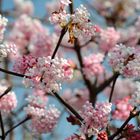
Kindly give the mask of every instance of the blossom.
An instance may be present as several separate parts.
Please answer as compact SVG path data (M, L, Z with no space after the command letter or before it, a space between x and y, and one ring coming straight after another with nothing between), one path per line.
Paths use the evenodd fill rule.
M8 20L8 19L4 17L3 18L1 14L0 17L0 42L4 41L3 40L4 32L6 28Z
M130 98L130 96L127 96L122 99L119 99L115 101L115 105L116 107L114 111L113 112L113 116L112 114L113 119L126 120L128 117L130 113L130 112L133 108L129 102Z
M56 107L52 105L51 105L47 108L36 107L32 104L31 105L27 105L29 106L25 107L24 111L25 110L27 114L28 115L31 117L32 125L32 129L33 133L37 134L48 133L52 131L56 125L59 117L60 113Z
M16 95L14 91L9 91L8 93L1 98L0 99L0 110L6 113L8 113L15 109L17 105L17 100ZM0 95L2 95L8 87L8 85L7 81L3 80L0 82Z
M21 74L25 74L25 73L28 68L31 68L37 63L36 60L37 62L36 58L31 55L25 55L23 56L18 58L15 63L13 67L14 71Z
M80 111L80 113L83 119L84 119L84 123L82 125L80 129L83 133L88 135L89 137L93 135L97 135L101 129L103 129L107 126L109 115L111 111L111 103L106 102L104 103L97 103L94 109L92 105L92 104L87 101L83 107L83 110Z
M103 73L104 71L104 69L101 63L103 61L104 55L100 53L96 54L92 54L86 57L85 56L83 62L84 66L83 71L87 78L87 79L91 79L91 77L94 77L98 75Z
M44 29L40 21L36 19L33 19L27 15L24 14L22 15L15 21L12 31L10 32L9 39L10 41L14 42L19 49L20 53L25 53L23 54L27 53L27 47L30 43L30 41L32 37L35 33L42 32Z
M108 140L108 137L106 132L105 131L101 131L98 135L97 140Z
M15 12L18 16L19 15L23 14L32 15L34 11L34 6L32 1L30 0L14 0L15 8Z
M128 140L136 140L140 139L140 133L133 128L135 128L133 124L127 124L127 125L124 130L122 136L123 134L124 138L126 138Z
M86 8L82 5L80 5L80 7L76 9L74 13L70 15L71 14L68 14L64 8L60 8L59 11L57 11L53 12L49 19L51 23L55 24L59 24L62 28L66 26L66 25L68 26L69 38L69 42L72 43L73 43L74 39L79 37L82 36L88 38L89 38L94 35L95 35L96 32L99 32L99 27L98 27L95 25L93 25L89 18L90 18L90 14ZM65 2L67 3L66 5L69 3Z
M138 107L140 104L140 82L137 81L135 84L135 91L132 95L130 100L130 104L135 107Z
M137 49L132 47L126 47L125 45L119 44L121 45L116 45L116 47L115 47L110 51L108 55L109 57L109 61L110 65L114 68L113 69L126 77L134 78L139 76L140 74L140 66L139 68L140 61L140 57L139 53Z
M119 32L117 32L113 27L109 27L105 30L102 29L100 33L100 35L99 44L102 50L106 52L107 50L108 52L111 48L115 47L115 46L117 42L120 38L120 36Z
M52 60L50 56L48 57L41 57L37 58L37 64L32 67L27 69L25 73L26 76L25 76L23 81L24 83L27 87L39 87L37 88L47 91L45 92L59 91L61 87L61 82L65 81L63 80L68 80L72 78L73 72L73 71L66 59L60 58L60 59L56 57L56 58L53 59Z
M86 140L85 136L82 136L80 135L75 134L71 136L70 137L65 139L66 140Z
M1 59L8 56L8 54L12 54L16 55L17 50L16 45L10 42L5 42L7 41L3 42L4 43L0 44L0 59Z

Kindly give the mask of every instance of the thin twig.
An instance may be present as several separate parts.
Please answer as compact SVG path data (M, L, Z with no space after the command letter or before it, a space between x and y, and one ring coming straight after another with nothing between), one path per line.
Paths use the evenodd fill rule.
M12 131L19 126L29 120L30 120L30 117L27 116L26 118L17 124L15 125L7 131L6 130L5 136L6 136Z
M61 34L59 38L58 42L54 51L52 55L51 59L55 59L54 58L57 52L62 40L64 36L67 31L68 27L68 23L61 31Z
M54 96L66 107L71 113L73 113L82 123L83 119L79 113L70 105L65 102L64 99L61 98L60 95L55 92L53 92Z
M2 137L1 135L2 140L5 140L5 134L4 125L1 112L0 110L0 121L1 127Z
M9 93L11 91L12 87L8 87L2 95L0 95L0 99L5 95Z
M25 75L21 74L7 70L6 70L2 68L0 68L0 71L5 73L19 77L28 77Z
M110 94L109 101L110 102L111 102L113 94L114 88L115 88L115 84L119 75L116 75L116 76L113 81L113 83Z
M132 111L127 119L117 131L107 139L109 140L113 140L117 135L121 133L130 120L136 116L140 114L140 111L138 111L135 113L134 114L135 109L134 107L133 111Z

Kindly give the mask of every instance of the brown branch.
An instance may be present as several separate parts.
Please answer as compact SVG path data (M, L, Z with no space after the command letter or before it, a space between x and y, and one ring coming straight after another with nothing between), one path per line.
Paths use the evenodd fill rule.
M119 75L115 75L117 76L113 79L113 84L111 90L109 100L109 102L111 102L113 94L114 88L115 88L115 84Z
M19 126L29 120L30 120L30 117L27 116L26 118L17 124L12 127L12 128L7 131L6 130L5 136L6 136L12 131Z
M19 77L28 77L25 75L21 74L7 70L6 70L2 68L0 68L0 71L5 73Z
M112 140L123 131L123 130L130 120L140 114L140 111L135 112L135 107L131 113L130 111L130 114L128 118L127 119L117 131L112 135L108 138L108 140Z
M9 93L11 91L12 87L8 87L2 95L0 95L0 99L5 95Z
M1 139L4 140L5 140L5 134L4 125L1 112L0 110L0 119L1 131L2 134Z
M52 55L51 59L55 59L54 58L57 52L63 38L66 32L67 32L69 22L61 31L61 34L59 38L58 42L54 51Z
M60 95L55 92L53 92L53 94L65 107L72 113L73 113L82 123L83 119L81 116L72 106L67 103L66 103L64 99L63 100L61 96L60 98Z
M108 86L109 86L109 84L120 74L116 73L115 74L110 77L110 78L105 81L99 86L98 86L96 90L96 94L100 93L102 91Z

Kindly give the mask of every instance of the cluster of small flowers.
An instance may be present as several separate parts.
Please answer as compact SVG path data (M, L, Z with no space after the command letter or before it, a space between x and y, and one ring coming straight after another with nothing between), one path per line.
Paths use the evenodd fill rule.
M89 100L89 92L87 88L84 88L78 89L77 88L73 90L69 89L65 90L63 94L63 98L76 109L79 110L85 103L85 102Z
M131 15L134 14L136 9L140 9L140 7L139 0L126 0L128 1L124 0L95 0L93 3L93 5L97 11L98 11L102 14L101 15L108 17L114 14L115 13L117 13L118 17L123 18L123 19L126 18Z
M67 13L65 9L61 7L63 7L65 6L61 6L59 12L53 12L52 16L49 19L51 23L55 24L59 24L62 28L68 24L70 25L68 25L69 37L69 42L73 43L74 39L80 37L78 36L90 37L94 35L95 35L96 32L99 32L99 27L96 26L91 23L90 18L89 20L90 15L86 8L82 5L80 5L80 7L75 10L74 14L71 15ZM71 2L69 0L66 2L65 2L61 0L61 3L66 6L68 6Z
M85 140L87 139L83 136L81 136L79 135L75 134L71 136L70 137L65 139L66 140Z
M0 59L4 58L2 57L7 57L8 53L15 54L16 54L17 50L16 51L16 46L12 43L4 41L4 32L6 28L8 20L4 17L3 18L0 14Z
M110 51L108 55L109 57L109 61L110 65L114 68L113 69L126 77L134 78L140 76L140 66L139 68L140 62L140 57L139 53L137 49L132 47L126 47L125 45L119 44L121 45L116 45L116 47L115 47Z
M135 88L136 88L134 93L131 95L130 104L134 107L139 107L140 105L140 82L137 81L135 84Z
M85 105L84 104L83 109L80 113L82 117L84 120L84 124L82 124L81 128L80 128L83 133L88 135L89 137L93 135L97 135L101 129L103 129L107 126L109 115L111 111L111 105L112 107L111 103L106 102L104 103L97 103L94 109L92 105L92 104L87 101Z
M25 74L25 73L28 68L32 68L35 64L36 66L37 60L37 59L31 55L25 55L23 56L18 58L15 63L13 67L14 71L21 74Z
M112 48L115 47L115 46L120 38L120 36L119 32L117 32L113 27L109 27L105 30L101 29L99 43L100 48L104 51L107 52Z
M15 11L16 15L20 15L23 14L32 15L34 11L34 6L32 1L30 0L14 0L15 7Z
M102 62L103 62L104 55L100 53L96 54L92 54L86 57L84 57L83 62L84 66L83 71L87 78L87 79L91 79L91 77L94 77L98 75L103 73L104 71L104 69L101 63Z
M16 108L17 104L17 101L15 93L13 91L9 91L8 93L1 98L0 99L0 110L6 113L8 113ZM8 84L5 80L1 80L3 81L0 81L0 95L1 95L5 92L8 87Z
M55 47L57 42L57 38L55 33L50 35L47 30L46 32L44 31L41 32L39 32L32 35L30 42L29 50L31 51L32 55L37 56L35 57L46 56L51 56L54 48Z
M56 107L52 105L50 105L47 109L42 102L38 101L39 100L34 98L36 97L33 98L29 98L28 101L30 101L30 104L26 107L24 109L29 117L31 117L32 125L32 129L33 133L38 134L51 132L53 130L57 123L58 119L60 115L60 113Z
M101 131L98 135L97 140L108 140L108 137L106 132L105 131Z
M42 31L43 29L42 25L39 20L33 19L27 15L23 14L25 15L21 15L16 21L10 34L9 39L11 41L15 42L15 43L17 46L18 47L22 50L26 49L24 48L27 47L30 43L30 41L33 34L34 36L34 34Z
M44 89L46 92L59 91L61 87L60 81L61 82L65 81L63 80L68 80L72 78L73 72L73 71L66 59L60 58L60 59L56 57L56 58L53 59L52 60L50 56L48 57L41 57L37 58L37 64L32 67L27 69L25 73L26 77L24 77L24 84L28 87L38 87L40 89Z
M130 98L130 96L128 96L122 99L119 99L115 101L115 105L116 107L114 111L113 110L112 118L115 119L122 120L126 120L128 117L130 113L130 110L131 112L133 108L129 102Z
M7 25L8 19L4 17L3 18L1 14L0 17L0 42L2 42L3 41L4 33L5 30Z
M37 56L48 56L52 54L52 52L57 40L55 36L55 34L50 34L50 33L42 24L39 20L35 19L33 19L27 15L23 14L25 15L22 15L17 19L9 36L9 40L15 43L16 45L19 49L20 54L26 54L30 52L32 55ZM40 45L41 47L43 49L40 49Z
M128 140L139 140L140 138L140 133L137 131L133 129L135 128L134 125L130 124L129 124L125 127L124 131L125 130L122 135L124 135L122 136Z

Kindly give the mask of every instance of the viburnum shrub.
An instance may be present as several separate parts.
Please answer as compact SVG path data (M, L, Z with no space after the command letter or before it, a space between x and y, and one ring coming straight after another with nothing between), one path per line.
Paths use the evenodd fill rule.
M46 9L44 17L40 17L34 14L35 8L35 2L30 0L13 0L15 8L4 10L3 5L4 0L0 0L0 79L0 126L1 130L0 135L1 140L15 140L19 138L15 129L20 130L19 126L23 125L22 133L19 133L20 139L57 140L136 140L140 140L140 130L139 126L140 120L139 116L140 112L140 20L140 0L86 0L82 1L66 0L54 0L47 2L45 6ZM77 126L75 132L71 133L71 130L75 129L74 125ZM61 131L57 131L57 128L61 128ZM60 136L65 134L65 137Z

